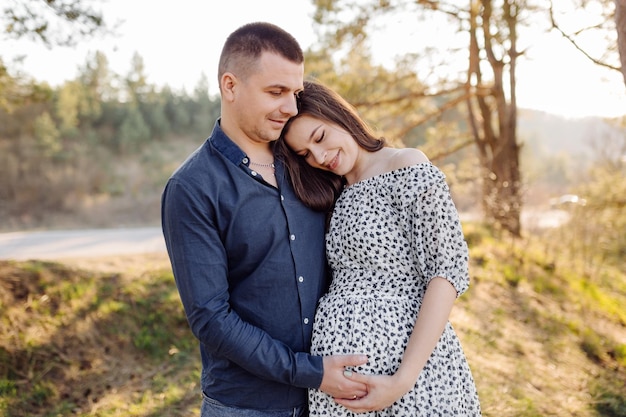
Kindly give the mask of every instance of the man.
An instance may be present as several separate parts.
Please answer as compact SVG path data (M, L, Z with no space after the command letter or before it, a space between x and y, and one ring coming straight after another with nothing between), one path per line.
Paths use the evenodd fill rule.
M203 393L202 416L258 416L289 417L306 415L307 388L319 388L335 397L352 398L366 394L365 386L343 377L344 368L367 362L364 355L317 357L308 354L316 303L327 287L327 273L324 249L324 214L311 211L296 198L280 161L274 161L272 146L288 119L297 113L296 96L303 89L304 60L301 48L292 36L280 28L267 23L251 23L238 29L228 37L221 53L218 72L221 100L221 115L207 141L189 157L168 181L162 198L162 227L176 282L191 330L199 340L203 368L201 382Z

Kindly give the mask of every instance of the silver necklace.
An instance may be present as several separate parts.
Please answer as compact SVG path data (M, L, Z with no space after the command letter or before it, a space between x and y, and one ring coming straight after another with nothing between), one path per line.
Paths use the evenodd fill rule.
M265 163L267 164L258 163L251 161L250 162L251 165L255 165L261 167L270 168L274 169L275 167L274 163Z

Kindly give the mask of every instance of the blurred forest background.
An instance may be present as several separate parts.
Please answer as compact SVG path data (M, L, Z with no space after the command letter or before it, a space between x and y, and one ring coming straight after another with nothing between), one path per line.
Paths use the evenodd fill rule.
M106 57L99 52L88 59L78 78L55 88L32 79L26 84L8 74L4 75L5 106L0 111L0 215L3 231L48 228L109 227L140 225L157 225L159 221L159 197L167 177L192 149L208 136L219 113L219 97L209 97L207 80L201 81L193 93L187 94L147 84L141 57L136 55L131 75L114 74L108 69Z
M532 42L523 37L532 30L558 31L566 44L606 70L619 73L624 67L618 48L620 33L626 33L626 23L618 24L624 0L507 0L429 1L312 0L319 41L306 51L306 75L336 88L393 146L421 148L446 174L458 209L469 220L465 227L471 251L473 288L460 301L453 317L466 346L487 416L626 416L626 117L574 119L518 107L516 99L517 65ZM141 52L134 55L128 73L115 73L103 52L89 53L74 79L52 86L20 71L19 62L3 60L0 48L0 232L47 229L159 226L160 196L168 176L208 136L220 111L219 97L210 93L208 78L202 76L190 92L148 82ZM197 368L195 345L186 328L169 268L139 273L136 259L112 273L78 272L65 266L35 262L0 264L0 327L0 410L11 416L60 415L190 415L196 412ZM88 0L25 0L5 3L0 16L4 38L31 38L53 47L87 41L91 35L115 30ZM449 49L416 49L398 58L392 67L376 64L369 47L372 37L399 14L410 14L416 22L435 21L454 32ZM559 221L542 228L541 221L557 214ZM55 18L64 29L61 37L50 22ZM103 333L108 340L103 353L101 340Z
M457 2L373 2L368 1L313 1L319 41L306 52L306 77L314 77L338 90L395 146L419 147L447 174L460 211L480 216L496 227L519 237L522 233L522 213L548 209L550 200L565 194L580 194L587 202L586 210L618 210L624 203L625 119L569 119L516 106L516 63L524 57L524 32L544 20L547 30L560 31L564 38L586 55L587 33L600 32L607 45L589 59L606 68L620 70L615 19L617 1L605 0L559 2L503 1ZM53 87L19 71L19 62L0 62L0 231L56 228L107 227L159 224L159 195L168 176L183 159L208 136L219 113L219 96L209 94L209 80L203 75L191 93L149 83L141 53L136 53L126 74L112 72L106 54L96 51L87 56L75 78ZM114 30L88 3L32 0L10 3L4 10L5 38L31 37L51 46L75 44L96 33ZM374 32L399 13L413 13L417 22L434 19L447 27L457 28L448 50L416 50L397 59L392 69L375 63L368 46ZM580 9L596 23L590 27L560 27L560 18ZM620 228L612 224L598 233L622 240ZM52 17L66 24L61 37L49 22ZM592 218L612 217L606 213Z

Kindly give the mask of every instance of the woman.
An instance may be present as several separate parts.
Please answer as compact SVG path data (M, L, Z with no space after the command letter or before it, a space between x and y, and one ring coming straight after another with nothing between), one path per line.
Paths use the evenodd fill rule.
M300 112L287 123L275 151L286 163L297 194L306 204L319 210L332 211L326 236L327 257L333 272L333 279L327 294L320 300L313 329L312 355L364 353L370 357L367 364L345 372L346 378L368 384L368 395L352 399L334 399L319 390L309 390L310 416L350 416L356 413L383 410L369 415L384 416L479 416L481 412L475 384L458 338L448 320L454 300L468 288L468 253L458 216L442 172L432 165L423 153L415 149L396 149L385 146L385 139L377 138L349 104L333 91L318 83L306 82L299 100Z

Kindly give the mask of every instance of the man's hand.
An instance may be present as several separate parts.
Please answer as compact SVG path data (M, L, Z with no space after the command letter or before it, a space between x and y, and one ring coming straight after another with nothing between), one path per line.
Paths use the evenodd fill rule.
M367 395L367 386L363 383L348 379L344 375L345 367L353 367L367 363L368 357L365 355L356 354L358 355L339 355L327 356L323 358L324 373L322 382L319 389L335 398L349 398L347 399L359 398Z

